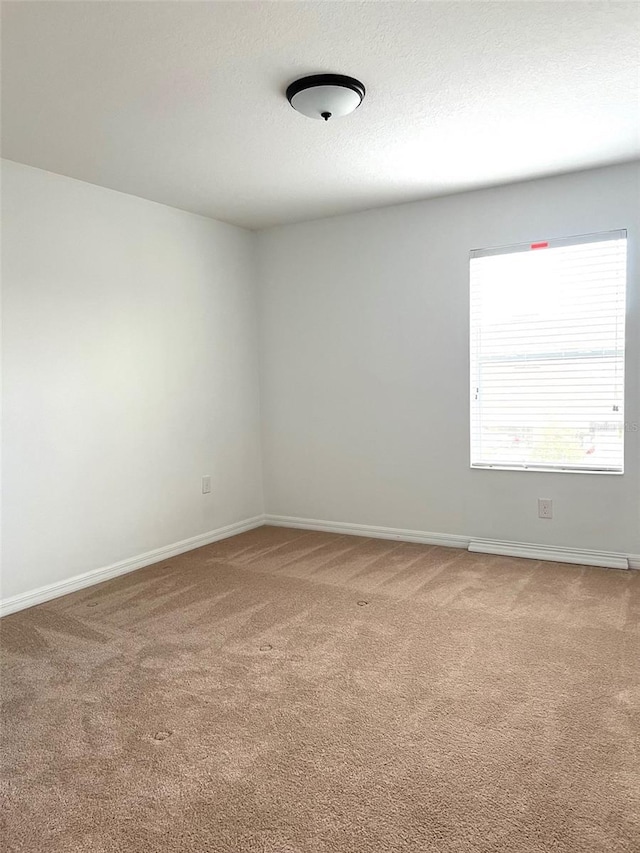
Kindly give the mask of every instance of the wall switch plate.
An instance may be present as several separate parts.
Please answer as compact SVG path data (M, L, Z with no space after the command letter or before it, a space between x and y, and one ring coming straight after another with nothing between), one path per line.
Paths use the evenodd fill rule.
M551 499L538 499L538 517L542 519L552 519L553 515L553 508Z
M202 477L202 494L211 494L211 475L206 475Z

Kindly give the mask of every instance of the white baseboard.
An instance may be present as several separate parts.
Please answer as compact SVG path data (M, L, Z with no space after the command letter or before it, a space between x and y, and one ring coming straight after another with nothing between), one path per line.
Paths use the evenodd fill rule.
M635 556L593 550L541 545L498 540L480 539L465 536L377 526L273 515L266 514L265 524L277 526L346 534L467 549L474 552L527 558L531 559L615 568L619 569L640 568L640 556Z
M530 559L620 569L629 569L629 560L625 555L584 549L576 549L557 546L550 546L494 540L474 539L469 543L468 550L475 553L493 554L525 558Z
M0 617L79 590L212 543L261 526L265 523L264 516L260 515L231 524L142 554L105 567L98 568L6 599L0 602Z
M367 537L419 543L466 549L469 543L469 537L412 530L377 526L291 517L266 514L265 519L265 524L275 526L314 530Z

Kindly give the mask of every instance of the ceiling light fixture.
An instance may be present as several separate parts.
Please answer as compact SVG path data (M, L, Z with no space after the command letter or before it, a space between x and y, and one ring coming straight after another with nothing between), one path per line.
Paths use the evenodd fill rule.
M302 78L289 85L286 91L286 96L292 107L302 114L311 118L327 121L331 118L347 115L355 110L361 104L365 94L365 86L355 78L336 74L319 74Z

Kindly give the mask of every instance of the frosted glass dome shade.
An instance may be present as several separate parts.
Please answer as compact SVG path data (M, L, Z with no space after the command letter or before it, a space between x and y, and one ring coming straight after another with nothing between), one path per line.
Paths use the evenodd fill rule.
M311 118L328 121L329 119L347 115L355 110L362 102L365 92L363 84L353 78L337 75L314 75L294 82L287 88L287 97L292 107L302 114Z

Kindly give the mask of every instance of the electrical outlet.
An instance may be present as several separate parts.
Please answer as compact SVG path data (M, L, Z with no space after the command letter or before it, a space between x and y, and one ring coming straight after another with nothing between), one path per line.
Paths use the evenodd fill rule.
M202 494L211 494L211 475L206 475L202 477Z
M542 519L552 519L553 515L553 503L551 499L538 499L538 517Z

